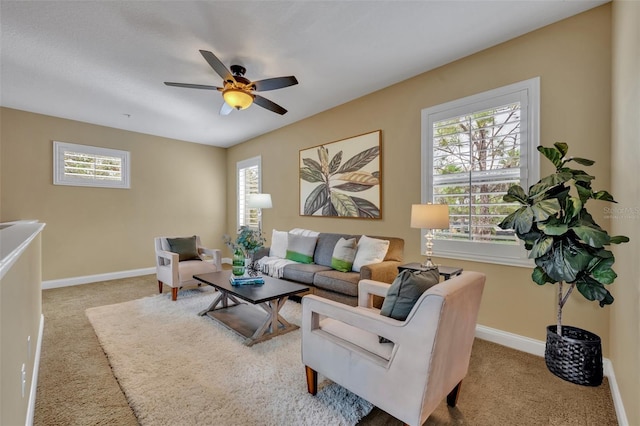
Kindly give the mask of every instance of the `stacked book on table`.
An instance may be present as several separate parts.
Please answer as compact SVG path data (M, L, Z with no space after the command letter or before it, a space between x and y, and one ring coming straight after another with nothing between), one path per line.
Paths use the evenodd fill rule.
M248 277L242 276L235 276L231 275L229 279L230 283L234 286L245 285L260 285L265 283L264 278L260 276L253 277L249 276Z

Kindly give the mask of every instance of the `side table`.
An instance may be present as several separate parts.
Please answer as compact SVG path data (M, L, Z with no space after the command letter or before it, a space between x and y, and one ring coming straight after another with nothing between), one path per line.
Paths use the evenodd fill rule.
M461 274L464 268L446 266L442 265L438 265L439 275L444 277L445 280L447 280L454 276ZM399 272L406 269L413 270L422 271L427 270L422 267L420 263L414 262L416 263L412 263L404 264L397 267Z

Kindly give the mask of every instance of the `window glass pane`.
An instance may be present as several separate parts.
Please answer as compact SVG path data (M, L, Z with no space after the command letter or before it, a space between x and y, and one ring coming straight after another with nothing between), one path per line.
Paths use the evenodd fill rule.
M67 143L54 141L54 184L59 185L106 187L113 188L130 188L130 153L126 151Z
M502 200L511 185L518 184L526 188L538 180L539 171L537 147L539 134L539 77L424 109L422 115L422 201L449 205L450 217L450 229L435 231L434 256L522 266L531 266L527 253L511 231L504 231L497 225L518 206Z
M247 196L250 194L255 194L260 192L261 184L260 180L261 178L261 157L255 157L253 158L239 162L237 166L238 188L238 227L247 226L258 228L258 209L247 207Z
M502 197L511 185L520 182L520 103L516 102L494 108L486 109L433 123L433 202L449 204L451 213L451 230L436 233L436 239L468 239L474 241L487 241L518 244L513 234L505 235L496 225L516 207L503 202Z

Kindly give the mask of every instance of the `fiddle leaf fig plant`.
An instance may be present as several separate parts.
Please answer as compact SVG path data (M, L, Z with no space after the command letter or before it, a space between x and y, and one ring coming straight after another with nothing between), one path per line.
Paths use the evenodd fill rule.
M611 236L595 222L586 209L586 204L590 199L616 202L608 191L593 191L591 184L595 178L584 171L571 168L567 164L573 162L583 166L592 166L595 162L589 159L567 156L568 144L557 141L553 147L538 146L537 150L555 166L556 171L530 187L528 193L518 185L511 186L503 201L520 203L521 207L506 217L499 225L503 229L513 229L517 237L523 241L530 258L534 259L536 266L532 274L533 281L538 285L557 284L557 334L562 336L562 310L575 287L589 301L598 301L601 307L612 304L614 299L607 288L617 276L612 267L615 261L613 253L605 247L610 245L628 242L629 238L625 236Z

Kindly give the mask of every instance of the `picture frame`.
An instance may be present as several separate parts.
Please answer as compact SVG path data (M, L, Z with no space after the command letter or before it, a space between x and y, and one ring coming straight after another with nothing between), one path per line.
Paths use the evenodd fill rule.
M299 151L299 207L301 216L351 218L377 220L382 219L382 172L382 160L381 129L371 132L308 148Z

